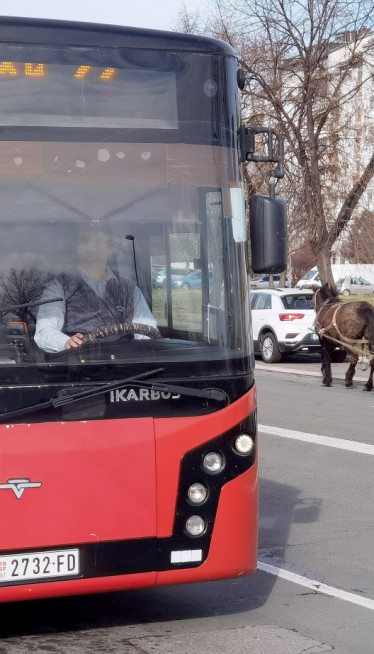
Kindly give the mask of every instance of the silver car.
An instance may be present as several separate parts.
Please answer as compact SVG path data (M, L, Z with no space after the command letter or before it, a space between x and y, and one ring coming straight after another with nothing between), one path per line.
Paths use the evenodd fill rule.
M347 276L340 279L336 282L336 286L338 291L340 295L363 294L370 294L374 293L374 285L366 280L360 277L353 277Z
M270 288L270 274L262 274L250 280L250 285L251 289L266 288ZM279 286L281 274L273 274L274 289ZM286 276L285 287L291 287L290 279Z

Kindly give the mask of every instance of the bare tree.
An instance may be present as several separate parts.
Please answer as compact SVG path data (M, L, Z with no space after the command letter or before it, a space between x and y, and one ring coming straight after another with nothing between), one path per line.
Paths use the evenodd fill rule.
M349 232L341 248L344 257L353 263L372 264L374 255L374 212L366 210L360 214L359 218L354 220L350 227Z
M204 30L202 23L202 19L198 10L192 12L187 9L185 2L183 2L181 7L177 15L177 18L172 28L176 31L182 32L190 34L197 34Z
M32 306L28 307L23 307L1 311L1 307L11 307L38 301L50 277L48 274L43 274L35 268L27 270L18 270L11 268L6 278L0 276L0 290L1 296L0 315L15 315L22 321L27 323L30 319L34 322L36 318L37 308Z
M291 213L290 232L294 239L293 248L305 245L314 259L307 262L308 266L317 264L322 281L334 286L331 268L331 248L358 211L360 201L374 174L373 140L367 141L372 153L362 151L363 109L364 91L372 78L374 57L374 36L371 32L374 2L338 0L216 0L217 14L211 30L213 35L228 41L233 45L247 74L247 85L244 93L246 118L249 124L258 124L263 118L285 136L287 149L287 177L283 187Z

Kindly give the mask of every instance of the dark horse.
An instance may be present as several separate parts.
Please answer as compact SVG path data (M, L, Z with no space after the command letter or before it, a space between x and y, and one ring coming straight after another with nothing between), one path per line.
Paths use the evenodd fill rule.
M322 349L322 385L329 387L332 381L331 368L331 361L332 353L337 344L344 345L350 354L350 364L345 376L345 387L351 387L358 359L362 355L370 360L370 371L369 378L363 390L370 392L373 388L374 362L374 308L370 303L363 301L342 302L333 291L325 285L314 292L314 304L316 312L315 328L319 335Z

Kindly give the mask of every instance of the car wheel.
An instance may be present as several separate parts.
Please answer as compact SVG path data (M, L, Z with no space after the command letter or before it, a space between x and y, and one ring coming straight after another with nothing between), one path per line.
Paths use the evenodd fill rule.
M270 331L264 334L261 340L261 355L264 362L269 363L278 363L281 359L281 355L276 338Z
M351 295L350 294L350 293L349 289L345 289L342 293L342 295L347 296Z
M190 284L186 282L182 284L181 287L181 288L186 290L190 289Z

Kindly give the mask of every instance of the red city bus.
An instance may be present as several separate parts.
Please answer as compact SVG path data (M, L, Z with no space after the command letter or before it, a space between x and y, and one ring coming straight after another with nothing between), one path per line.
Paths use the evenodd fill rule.
M10 601L209 580L248 574L256 569L257 506L256 399L249 299L246 215L241 178L241 161L260 159L279 163L272 176L281 176L282 160L279 140L278 157L273 154L273 131L240 128L238 116L238 88L243 82L234 53L228 45L212 39L129 28L5 18L0 24L0 189L0 367L0 505L3 526L0 538L0 601ZM253 269L274 272L284 269L284 206L275 197L259 196L252 201ZM268 138L267 157L256 157L254 145L257 130ZM90 273L101 262L101 247L106 248L104 278ZM78 331L84 334L80 347L65 348ZM93 241L97 245L89 264L81 258Z

